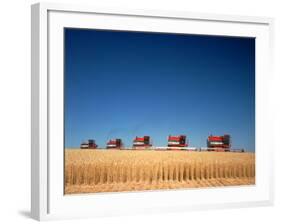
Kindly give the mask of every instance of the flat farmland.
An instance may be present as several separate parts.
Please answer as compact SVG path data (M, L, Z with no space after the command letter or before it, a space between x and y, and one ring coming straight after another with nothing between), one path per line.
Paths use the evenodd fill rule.
M65 194L89 193L151 190L170 189L199 188L247 185L255 185L255 153L211 152L168 151L159 151L147 150L143 151L131 150L93 150L65 149Z

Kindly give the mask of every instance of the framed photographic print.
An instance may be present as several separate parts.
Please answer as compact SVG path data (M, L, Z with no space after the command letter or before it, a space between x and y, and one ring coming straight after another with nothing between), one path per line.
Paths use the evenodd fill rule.
M273 150L271 134L272 124L268 102L272 74L271 61L273 19L268 18L160 11L98 9L80 6L41 3L32 5L32 200L32 217L39 220L63 218L92 217L199 209L269 205L273 202L273 167L272 162Z

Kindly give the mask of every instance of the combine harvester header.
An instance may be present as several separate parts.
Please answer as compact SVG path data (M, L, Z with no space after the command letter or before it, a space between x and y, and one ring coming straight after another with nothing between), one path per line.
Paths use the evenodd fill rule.
M92 139L88 139L90 140L81 143L80 148L83 149L95 149L99 146L94 142L96 141Z
M150 136L139 137L135 136L137 137L133 140L133 149L148 149L152 147L152 145L150 141Z
M123 144L121 139L112 139L108 141L107 144L106 148L109 149L121 149L123 148Z
M137 135L133 141L133 145L132 148L125 148L121 139L111 139L107 142L106 147L108 149L121 149L126 150L135 149L146 150L144 149L157 150L174 150L197 151L221 152L245 152L245 149L235 149L231 148L231 139L230 135L226 134L225 135L219 136L210 135L207 139L207 147L190 147L188 143L186 135L173 135L175 136L169 135L168 138L168 142L167 146L162 146L158 147L152 146L151 140L150 136L139 137ZM97 149L98 146L92 138L87 141L81 143L80 148L83 149Z

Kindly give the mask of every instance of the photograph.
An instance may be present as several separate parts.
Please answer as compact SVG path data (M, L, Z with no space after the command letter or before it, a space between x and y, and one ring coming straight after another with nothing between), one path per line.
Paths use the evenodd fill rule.
M198 188L219 188L233 186L255 185L255 88L256 38L248 37L178 33L76 28L64 27L64 170L64 195L91 193L153 191L174 190L186 190Z

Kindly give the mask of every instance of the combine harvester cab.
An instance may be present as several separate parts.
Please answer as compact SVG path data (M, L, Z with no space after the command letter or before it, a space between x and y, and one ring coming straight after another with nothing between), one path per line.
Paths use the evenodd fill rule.
M107 147L105 148L110 149L121 149L123 148L123 144L121 139L112 139L107 142Z
M188 149L187 146L188 148L187 139L186 141L186 136L184 135L173 136L169 135L168 138L168 146L167 144L168 148L166 149L171 150L177 150Z
M152 148L152 145L150 141L150 139L151 141L150 136L139 137L135 136L137 137L133 140L133 149L148 149Z
M227 152L230 152L231 145L230 140L230 135L226 134L222 136L214 136L212 135L208 136L207 143L207 151Z
M95 140L89 139L90 140L81 143L80 148L83 149L95 149L99 146L95 143Z

